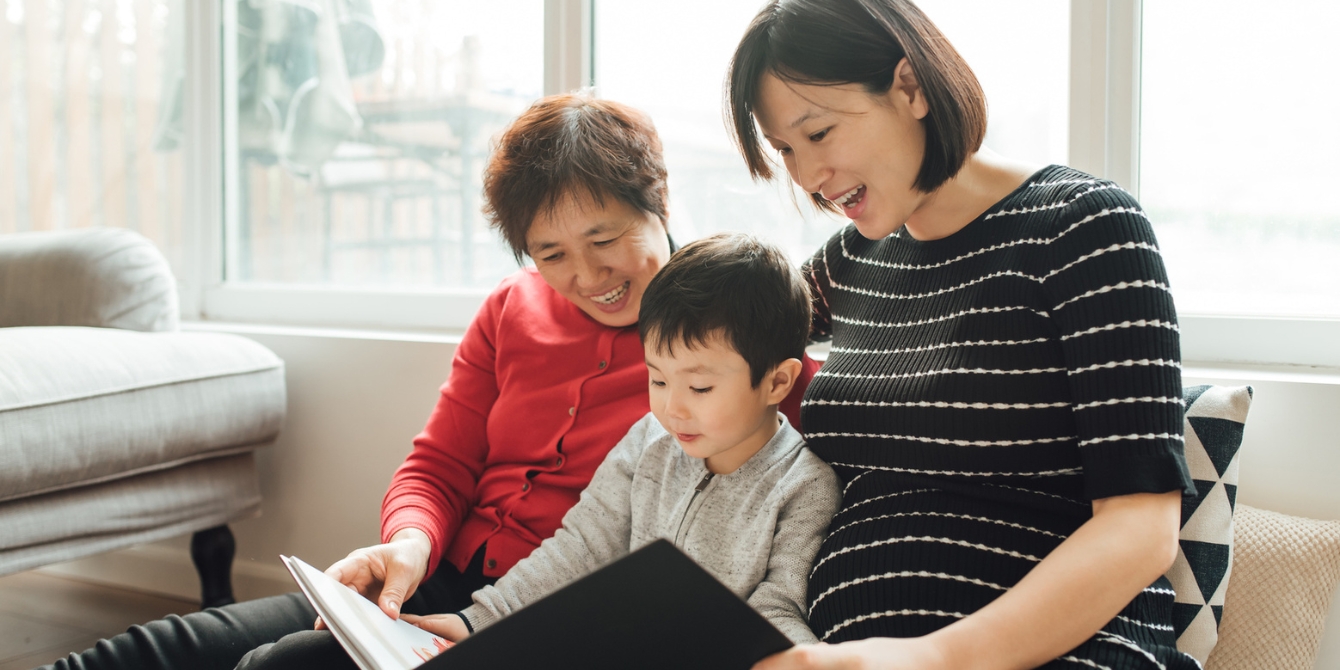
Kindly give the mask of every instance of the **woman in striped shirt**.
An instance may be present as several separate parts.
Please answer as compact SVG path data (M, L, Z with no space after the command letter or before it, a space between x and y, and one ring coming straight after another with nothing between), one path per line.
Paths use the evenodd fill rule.
M1027 166L983 149L985 98L970 68L923 13L907 0L774 0L757 15L734 54L728 92L740 149L756 178L773 175L763 142L774 148L790 176L822 206L851 218L804 266L815 290L813 337L832 340L832 354L806 393L803 414L807 442L843 478L844 502L815 561L809 591L810 625L827 646L799 647L761 662L757 668L1194 668L1197 663L1176 649L1171 621L1172 591L1163 575L1176 556L1181 494L1191 488L1183 455L1179 344L1175 310L1150 222L1135 200L1115 184L1060 166Z

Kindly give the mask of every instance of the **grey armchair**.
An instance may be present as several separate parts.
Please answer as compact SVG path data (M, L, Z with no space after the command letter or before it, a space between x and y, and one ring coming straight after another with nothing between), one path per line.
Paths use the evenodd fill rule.
M274 440L284 419L286 404L283 362L255 341L226 334L178 332L177 289L165 259L147 239L122 229L89 230L0 235L0 575L193 532L192 555L202 579L202 605L213 606L232 602L230 575L234 546L227 523L259 514L261 498L254 451Z

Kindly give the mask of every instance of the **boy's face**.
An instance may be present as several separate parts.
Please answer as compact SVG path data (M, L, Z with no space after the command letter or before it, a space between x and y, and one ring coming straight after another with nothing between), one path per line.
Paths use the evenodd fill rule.
M800 364L792 359L767 373L758 387L751 387L749 366L740 354L719 338L691 349L681 342L675 345L673 355L665 351L657 351L651 342L643 345L649 374L650 410L689 456L706 459L710 472L722 474L733 472L773 437L780 425L776 405L785 398L794 382ZM793 373L789 362L796 362Z

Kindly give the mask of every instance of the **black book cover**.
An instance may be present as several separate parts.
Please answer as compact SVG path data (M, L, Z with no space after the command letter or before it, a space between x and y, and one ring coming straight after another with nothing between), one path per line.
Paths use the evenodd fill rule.
M671 543L659 539L553 593L472 636L421 666L425 670L576 668L591 670L638 668L648 670L695 668L705 670L746 670L760 659L793 645L780 631Z

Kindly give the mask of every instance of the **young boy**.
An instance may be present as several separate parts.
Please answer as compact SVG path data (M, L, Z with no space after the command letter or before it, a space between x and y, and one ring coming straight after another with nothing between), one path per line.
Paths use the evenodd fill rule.
M817 641L806 621L807 572L840 502L839 483L831 468L805 448L801 437L777 411L801 371L801 358L808 338L811 308L806 283L780 251L743 234L721 234L690 244L674 255L649 284L642 299L639 323L649 374L651 413L636 423L603 462L557 532L495 583L474 593L474 604L459 613L403 618L423 628L457 641L605 564L659 538L670 539L798 644Z

